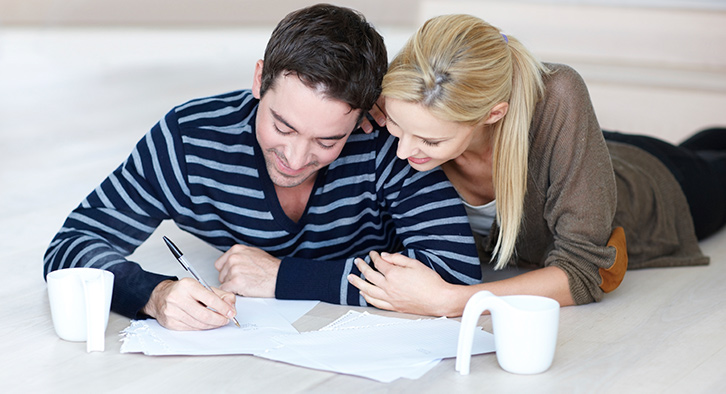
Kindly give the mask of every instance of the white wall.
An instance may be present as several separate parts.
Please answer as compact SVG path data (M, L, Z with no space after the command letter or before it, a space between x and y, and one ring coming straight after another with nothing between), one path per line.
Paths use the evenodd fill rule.
M724 1L700 1L634 0L629 2L597 0L549 0L509 1L482 0L478 1L423 1L418 23L436 15L454 13L474 14L521 40L543 60L570 64L582 74L588 84L600 123L605 128L655 135L674 142L700 127L714 125L726 125L726 5ZM652 7L655 2L666 6Z
M375 24L398 24L413 25L416 19L419 0L266 0L60 0L0 0L0 23L7 25L16 25L20 24L65 26L70 25L145 25L149 26L198 25L206 26L233 25L264 25L275 24L290 11L310 5L323 2L332 3L360 10Z
M479 16L523 41L543 60L570 64L580 72L587 81L602 127L656 135L675 142L697 128L717 124L726 125L726 0L355 0L329 1L359 9L378 27L395 27L397 32L413 32L418 25L431 16L449 13L469 13ZM44 28L90 26L102 27L135 26L181 29L194 28L235 28L258 25L268 28L290 11L320 1L312 0L0 0L0 27L28 26ZM394 53L403 41L388 44Z

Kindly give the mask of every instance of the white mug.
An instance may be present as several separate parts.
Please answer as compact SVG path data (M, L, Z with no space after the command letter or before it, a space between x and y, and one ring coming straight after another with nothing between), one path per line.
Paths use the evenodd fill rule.
M498 297L487 291L481 291L472 296L467 303L462 318L456 360L456 370L465 375L469 373L473 333L480 315L487 309L491 313L497 360L501 368L508 372L520 374L537 374L545 371L551 366L554 356L557 339L560 306L557 301L546 297L521 295Z
M105 332L108 322L113 286L114 276L111 272L94 268L69 268L50 272L47 276L47 283L52 319L56 333L62 339L70 341L87 341L87 352L98 351L105 351Z

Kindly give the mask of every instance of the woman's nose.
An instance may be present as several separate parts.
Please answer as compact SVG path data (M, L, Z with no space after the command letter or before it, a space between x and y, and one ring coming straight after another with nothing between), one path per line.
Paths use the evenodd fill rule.
M401 136L398 140L397 156L401 159L405 160L414 155L418 153L418 149L414 147L412 141L408 138Z

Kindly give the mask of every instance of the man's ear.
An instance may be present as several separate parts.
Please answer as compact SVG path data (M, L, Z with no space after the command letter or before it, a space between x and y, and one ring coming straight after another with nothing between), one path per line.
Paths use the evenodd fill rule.
M263 60L258 60L256 63L255 68L252 85L252 91L253 95L256 99L260 99L260 95L261 83L263 64Z
M493 124L502 119L507 113L509 104L506 102L502 102L495 105L490 112L489 117L485 120L484 124Z

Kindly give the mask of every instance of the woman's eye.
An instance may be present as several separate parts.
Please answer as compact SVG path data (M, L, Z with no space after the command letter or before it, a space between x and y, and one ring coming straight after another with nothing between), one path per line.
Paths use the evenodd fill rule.
M435 142L427 140L422 140L422 142L424 145L431 146L438 146L439 144L439 142L437 141Z

